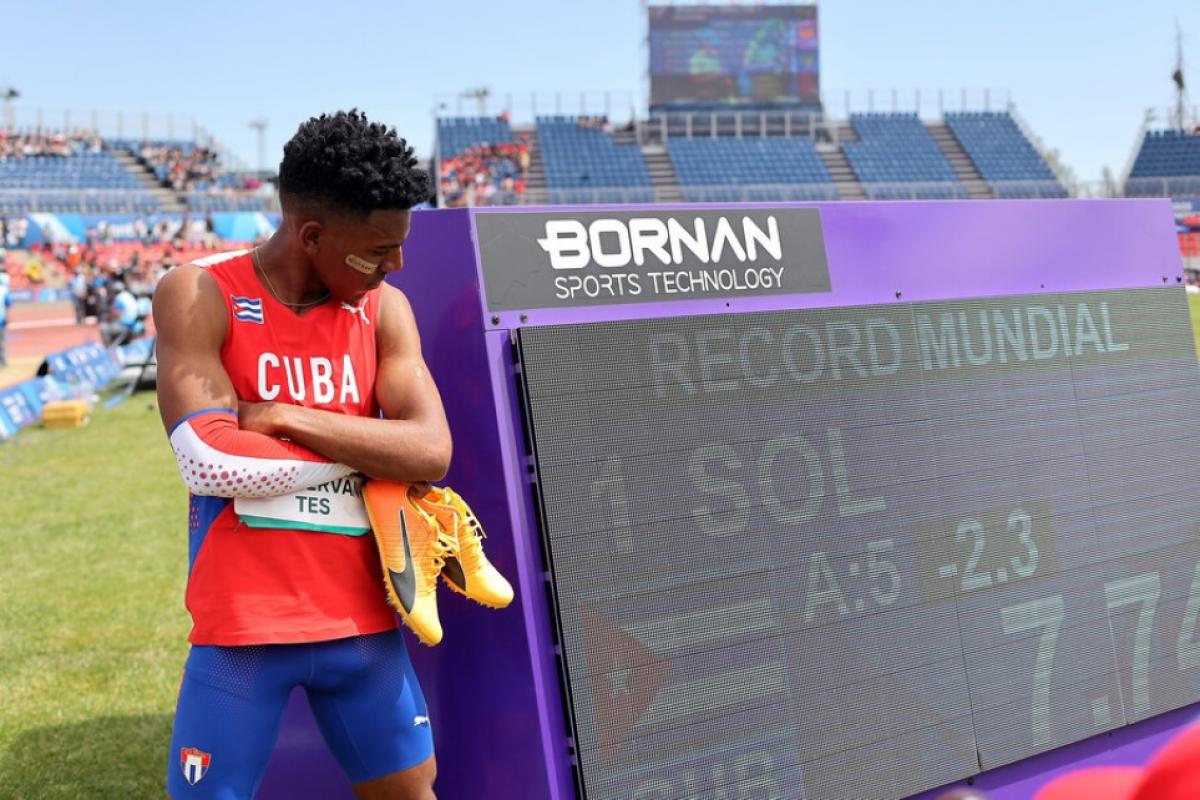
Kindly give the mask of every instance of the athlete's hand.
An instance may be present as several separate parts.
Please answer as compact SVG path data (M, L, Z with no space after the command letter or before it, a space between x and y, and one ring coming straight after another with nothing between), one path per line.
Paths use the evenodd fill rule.
M269 402L262 402L256 403L244 401L239 401L239 416L238 420L240 429L277 437L281 428L280 415L284 404Z

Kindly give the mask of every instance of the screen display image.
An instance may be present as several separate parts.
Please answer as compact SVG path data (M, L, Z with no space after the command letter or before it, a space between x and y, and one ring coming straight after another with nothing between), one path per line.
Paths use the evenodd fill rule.
M526 407L535 454L542 519L583 796L598 799L903 797L1200 700L1200 495L1191 487L1200 439L1191 418L1200 404L1200 373L1184 290L1146 288L525 328L518 333Z
M663 106L680 103L760 104L767 103L819 103L817 15L815 5L689 6L649 7L651 106Z

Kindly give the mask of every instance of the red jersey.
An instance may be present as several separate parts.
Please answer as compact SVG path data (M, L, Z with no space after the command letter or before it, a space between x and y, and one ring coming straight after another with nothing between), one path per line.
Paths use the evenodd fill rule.
M386 602L375 544L371 536L249 526L237 515L233 499L191 495L189 522L189 575L185 602L194 622L189 642L207 645L235 645L313 642L378 632L398 627L398 618ZM225 299L228 323L220 358L240 400L281 402L357 416L379 416L374 392L377 367L376 326L380 303L380 290L369 292L357 308L331 300L300 315L276 300L259 279L249 253L236 253L199 263L215 279Z

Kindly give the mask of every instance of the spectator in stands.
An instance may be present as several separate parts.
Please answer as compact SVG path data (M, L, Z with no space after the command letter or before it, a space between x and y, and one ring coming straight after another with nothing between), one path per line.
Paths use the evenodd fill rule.
M527 141L477 145L441 162L439 180L444 204L448 207L480 205L511 205L519 202L519 195L524 193L529 161Z
M44 277L43 270L43 266L41 260L31 254L31 258L26 261L23 269L23 273L28 282L32 284L37 284L42 282Z
M6 344L6 334L8 322L8 310L12 304L12 297L9 288L10 277L5 270L0 275L0 368L7 367Z
M48 134L40 131L20 134L0 129L0 161L10 158L42 157L46 156L67 158L81 152L99 152L102 148L102 141L93 131L76 131L69 134L55 133Z
M137 299L122 281L118 280L113 283L114 298L108 316L108 322L99 326L103 343L107 346L122 345L127 343L142 332Z
M75 270L68 284L72 297L75 309L76 324L82 324L86 316L87 286L87 281L83 273L83 269L81 268Z
M28 223L26 218L22 216L15 219L7 220L5 226L5 233L4 244L10 249L17 249L24 241L28 228Z

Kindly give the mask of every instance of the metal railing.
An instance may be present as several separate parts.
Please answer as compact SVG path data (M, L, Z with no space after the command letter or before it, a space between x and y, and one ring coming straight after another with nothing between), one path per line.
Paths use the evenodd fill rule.
M836 108L847 120L850 114L864 112L912 112L923 118L935 115L939 118L947 111L1005 110L1012 104L1011 92L1008 88L910 89L826 89L821 90L822 103L826 114L832 114Z
M634 93L627 90L602 90L508 93L493 93L481 91L436 95L431 113L435 120L441 117L498 117L505 114L513 126L532 126L539 116L559 115L580 116L605 116L615 124L627 123L636 117L639 104Z
M493 92L482 87L471 91L438 94L430 111L433 118L452 116L482 117L508 115L512 125L532 125L539 115L606 116L616 127L651 114L686 114L688 109L677 112L665 107L649 109L648 104L633 91L618 89L536 92ZM965 110L1006 110L1012 103L1011 91L1007 88L909 89L888 88L884 89L822 89L821 94L821 110L796 109L793 113L799 116L815 114L833 115L835 108L845 121L853 112L913 112L923 118L940 117L947 111ZM748 119L760 113L760 109L742 110L732 107L724 110L714 109L712 113L720 115L741 115ZM784 113L790 109L781 109L765 113Z
M185 113L155 113L114 110L63 108L32 106L14 101L4 101L2 119L5 130L21 132L68 132L84 130L96 133L106 139L145 141L190 141L218 152L225 168L231 171L244 171L248 166L227 147L216 139L193 115Z
M1177 176L1175 177L1149 178L1130 178L1126 180L1121 189L1121 196L1128 197L1200 197L1200 176Z
M23 189L0 188L0 215L39 213L125 214L136 215L180 212L162 207L163 194L150 189L93 189L85 188ZM252 211L279 212L278 196L274 194L216 194L192 193L186 196L188 212L202 214L226 211Z
M1067 187L1061 182L1057 180L1012 180L1010 181L991 181L987 184L997 198L1006 199L1061 199L1078 196L1072 187Z
M837 124L823 122L820 112L805 110L715 111L653 112L648 119L635 121L638 144L661 144L672 138L808 137L814 141L838 142Z
M35 213L140 214L159 213L161 209L159 196L149 189L132 189L118 190L80 188L76 189L16 189L0 188L0 215Z
M249 212L280 213L280 206L277 194L273 192L265 194L253 193L212 193L190 192L185 195L185 201L189 212L206 214L224 212Z
M509 191L463 195L459 204L483 206L550 205L573 205L701 202L728 203L837 201L847 199L833 183L805 183L801 184L760 184L695 186L691 185L530 189L520 194ZM859 184L868 200L920 200L965 199L969 196L963 183L945 181L941 182L874 183ZM1071 195L1057 181L1004 181L989 184L994 197L1010 199L1056 199Z

